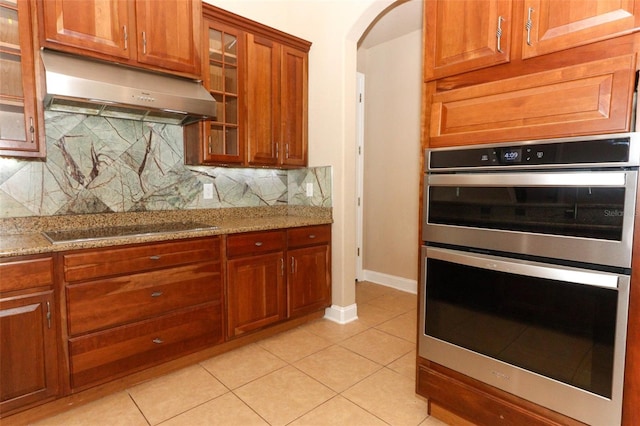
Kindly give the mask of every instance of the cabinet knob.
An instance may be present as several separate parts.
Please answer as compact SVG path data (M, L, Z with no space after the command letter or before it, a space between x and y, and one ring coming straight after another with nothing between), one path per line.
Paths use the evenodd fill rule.
M164 340L160 338L156 338L151 341L155 344L160 344L164 343Z
M156 298L162 296L163 292L159 291L157 291L152 293L151 292L151 297Z
M310 234L308 237L311 239L315 239L316 237L316 235L314 234Z
M160 260L161 258L161 256L157 255L152 255L154 256L150 256L149 259L152 260Z
M257 247L261 247L263 244L263 242L259 241L257 242L255 242L255 246Z

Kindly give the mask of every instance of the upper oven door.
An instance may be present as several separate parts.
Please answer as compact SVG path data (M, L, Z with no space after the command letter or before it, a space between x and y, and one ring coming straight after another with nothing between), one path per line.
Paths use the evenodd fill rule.
M637 178L637 170L620 170L614 171L580 171L546 172L520 171L513 173L488 172L472 173L430 174L425 187L423 241L553 258L626 268L630 267Z

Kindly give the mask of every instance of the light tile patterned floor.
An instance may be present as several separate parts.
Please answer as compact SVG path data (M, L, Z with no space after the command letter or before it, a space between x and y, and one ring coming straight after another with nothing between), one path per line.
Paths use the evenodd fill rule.
M356 285L359 320L344 326L322 319L210 359L174 373L134 387L37 423L37 425L138 425L167 426L226 425L357 426L398 425L419 426L441 426L445 424L427 416L426 400L415 395L416 296L375 284L363 282Z

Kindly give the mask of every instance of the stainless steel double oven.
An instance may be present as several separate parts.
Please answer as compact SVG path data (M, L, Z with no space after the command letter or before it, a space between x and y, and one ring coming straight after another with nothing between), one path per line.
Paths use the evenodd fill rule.
M640 134L621 134L427 150L424 202L419 353L422 357L586 423L597 425L613 425L621 422L622 397L633 234L640 149Z

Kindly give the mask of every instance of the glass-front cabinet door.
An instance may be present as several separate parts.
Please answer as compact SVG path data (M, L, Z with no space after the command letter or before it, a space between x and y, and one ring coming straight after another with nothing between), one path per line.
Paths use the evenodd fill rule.
M244 162L244 127L240 125L242 117L242 95L243 85L241 69L244 65L242 55L244 51L244 34L235 29L208 21L208 67L205 77L205 84L217 103L217 120L205 121L204 138L205 149L204 162L240 163Z
M41 136L38 115L38 106L36 93L35 62L34 51L38 51L33 45L33 27L31 3L26 0L0 0L0 155L31 157L44 157L44 140Z

